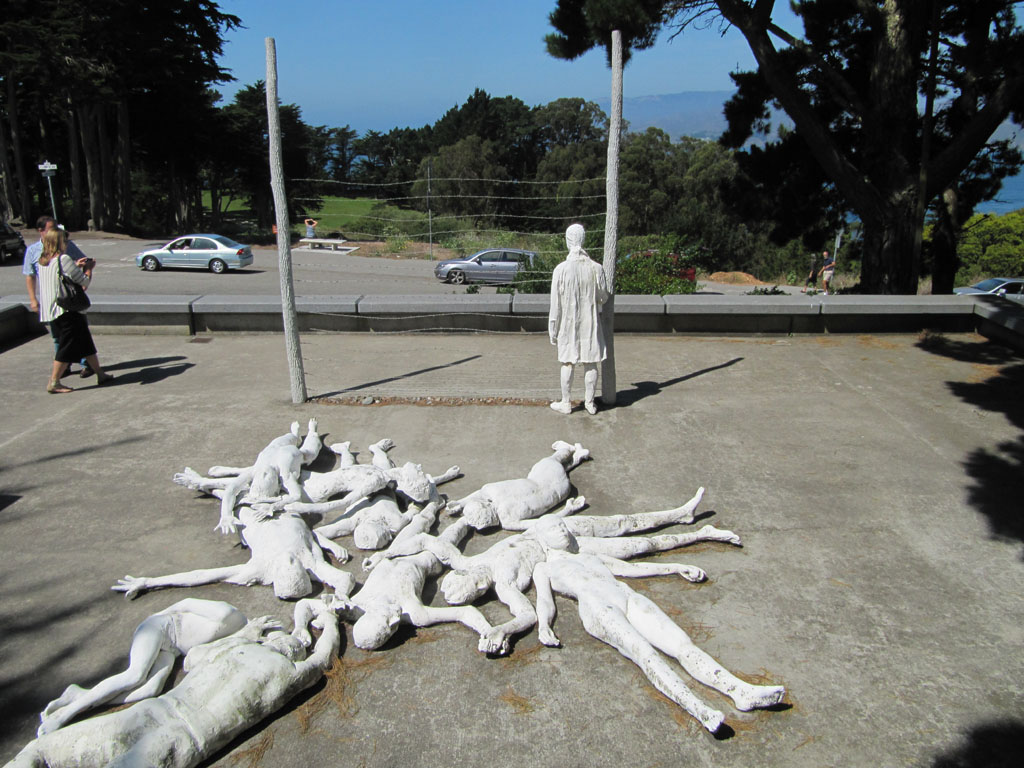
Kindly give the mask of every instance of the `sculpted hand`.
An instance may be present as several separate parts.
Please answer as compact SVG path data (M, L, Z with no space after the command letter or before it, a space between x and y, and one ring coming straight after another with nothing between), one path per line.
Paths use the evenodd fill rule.
M506 632L498 628L493 628L481 635L478 644L478 650L484 653L498 655L507 655L509 652L509 639Z
M202 478L197 472L187 466L183 472L177 473L172 477L174 483L188 488L192 490L200 490L200 482Z
M250 505L254 514L253 517L255 521L262 521L271 518L275 509L274 505L263 503L254 503Z
M697 583L705 581L707 577L706 572L699 568L685 565L678 565L678 574L689 581Z
M237 526L241 524L241 521L235 516L224 518L222 518L214 530L224 534L229 534L237 532Z
M138 594L146 589L146 579L127 575L123 579L119 579L117 584L110 588L114 591L125 592L125 599L134 599Z
M272 629L282 629L282 624L275 616L269 615L265 615L250 620L248 625L261 635Z

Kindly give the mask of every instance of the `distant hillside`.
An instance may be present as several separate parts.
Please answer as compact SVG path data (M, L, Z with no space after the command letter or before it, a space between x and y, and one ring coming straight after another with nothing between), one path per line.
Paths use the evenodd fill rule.
M715 140L726 130L726 123L723 113L724 104L733 95L733 91L693 91L670 94L623 98L623 117L628 123L629 130L633 132L643 132L649 127L656 127L664 131L674 140L687 136ZM610 98L596 100L606 114L610 112ZM773 129L782 120L789 121L781 112L773 120Z

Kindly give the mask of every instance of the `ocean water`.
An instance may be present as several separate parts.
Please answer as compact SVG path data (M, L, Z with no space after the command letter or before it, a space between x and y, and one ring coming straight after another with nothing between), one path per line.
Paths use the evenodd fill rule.
M1002 189L995 199L978 205L976 209L976 213L984 213L1005 214L1024 207L1024 173L1004 180Z

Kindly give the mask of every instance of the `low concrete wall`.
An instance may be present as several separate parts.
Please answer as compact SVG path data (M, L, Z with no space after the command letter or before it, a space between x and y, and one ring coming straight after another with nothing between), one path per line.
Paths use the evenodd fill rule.
M976 331L1024 352L1024 305L993 296L744 296L728 295L639 296L615 296L615 329L620 332L698 334L768 334L913 332L926 329L951 332ZM473 294L465 295L311 296L296 298L300 332L362 331L373 332L546 332L549 301L548 295ZM94 332L176 333L277 332L282 331L281 300L276 296L191 295L95 295L87 317ZM41 326L20 300L0 300L0 343L8 344L41 331Z

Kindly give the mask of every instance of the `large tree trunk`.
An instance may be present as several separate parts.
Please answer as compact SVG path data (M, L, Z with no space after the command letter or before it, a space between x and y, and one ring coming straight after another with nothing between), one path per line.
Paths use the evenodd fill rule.
M957 248L960 233L959 196L955 188L951 187L944 192L932 233L932 254L933 258L932 279L932 294L950 294L953 290L956 274L960 266Z
M69 172L73 210L73 216L69 221L73 229L80 229L86 220L82 184L82 174L78 126L73 105L69 97L66 115L68 140Z
M127 102L122 98L117 105L116 181L116 213L115 220L119 229L123 230L131 226L132 214L132 199L130 141L130 123Z
M80 105L78 109L78 119L83 151L85 159L87 182L89 194L89 219L87 225L90 231L104 228L106 223L103 213L103 192L101 162L97 134L95 117L97 110L96 105Z
M102 212L103 224L99 229L106 230L113 228L116 209L113 160L111 151L112 145L108 130L107 107L99 106L95 109L97 134L97 144L99 148L102 192Z
M17 97L13 73L8 73L5 78L7 85L7 105L11 136L11 148L13 153L18 190L17 201L19 210L18 215L27 225L32 216L28 179L25 172L24 159L22 155L20 123Z
M0 216L5 222L14 219L14 210L13 203L15 191L12 182L8 157L7 132L6 125L0 119Z

